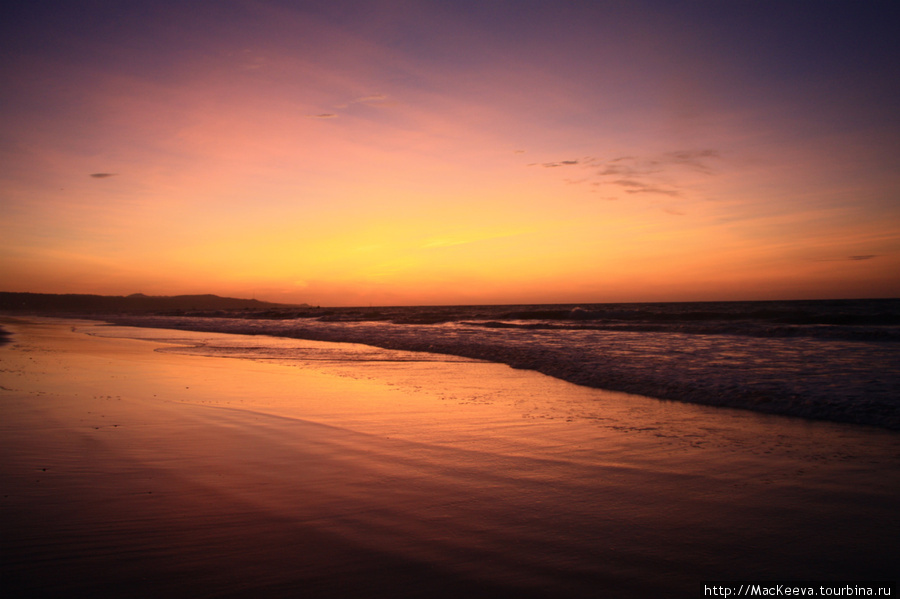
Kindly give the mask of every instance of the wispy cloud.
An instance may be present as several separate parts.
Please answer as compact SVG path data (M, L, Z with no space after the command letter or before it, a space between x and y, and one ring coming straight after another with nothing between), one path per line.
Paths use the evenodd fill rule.
M607 166L601 170L596 173L600 176L623 175L630 175L634 174L634 169L621 165L613 164Z
M668 189L654 185L638 181L621 179L621 180L612 181L611 184L620 186L625 188L625 192L631 194L643 193L658 194L673 197L677 197L681 195L679 191L672 189Z
M382 104L388 100L388 96L383 94L372 94L365 96L359 97L337 106L337 108L347 108L355 104L376 105Z
M545 168L553 168L565 166L573 166L579 164L579 160L562 160L564 161L543 163L540 165Z
M834 262L857 261L864 261L869 260L880 257L880 255L855 255L846 257L838 258L825 258L814 260L820 262Z
M388 96L383 94L370 94L372 95L362 96L335 106L338 110L345 110L355 105L382 106L388 101ZM307 118L326 119L337 118L340 114L336 112L323 112L321 113L307 115Z
M714 176L715 171L709 162L720 157L719 151L712 149L700 149L698 150L678 150L644 157L633 155L623 155L605 160L591 157L540 163L530 163L529 166L540 166L546 168L556 168L570 166L576 166L589 171L588 179L591 179L592 192L606 186L620 187L626 194L654 194L672 197L684 197L688 191L678 184L680 176L679 171L687 170ZM572 183L573 178L567 178L566 183ZM578 179L574 181L581 182L587 179Z
M507 238L518 236L529 232L529 230L509 230L511 231L491 232L487 231L479 232L460 233L426 239L420 246L423 249L432 249L463 245L491 240Z
M685 212L675 208L669 207L665 207L667 208L663 208L663 211L671 215L678 216L683 216L686 214Z
M93 173L89 175L90 177L95 178L105 178L112 177L117 175L117 173L110 173L101 172L97 173Z
M712 169L707 163L707 159L714 158L719 158L719 153L715 150L708 149L704 150L682 151L669 152L663 155L665 161L673 164L686 166L705 173L713 173Z

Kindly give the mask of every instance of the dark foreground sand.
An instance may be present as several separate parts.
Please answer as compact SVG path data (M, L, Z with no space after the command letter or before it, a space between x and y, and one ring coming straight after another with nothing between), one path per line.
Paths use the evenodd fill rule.
M883 580L897 579L900 479L900 435L886 431L672 403L581 388L537 374L479 362L304 362L295 365L172 353L162 341L113 338L108 335L228 340L226 335L105 328L83 321L4 319L2 325L15 334L0 353L0 596L187 597L454 597L479 596L616 597L701 597L704 579ZM322 348L329 344L291 340Z

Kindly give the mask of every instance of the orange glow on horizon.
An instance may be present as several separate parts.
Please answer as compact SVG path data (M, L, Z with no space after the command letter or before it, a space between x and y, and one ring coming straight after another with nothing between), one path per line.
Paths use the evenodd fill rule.
M208 293L322 305L580 302L900 296L900 204L895 199L900 178L887 161L897 143L890 128L877 133L869 126L830 127L821 115L801 116L754 91L717 101L734 90L716 82L721 59L677 45L682 34L660 28L656 42L705 78L672 67L672 59L611 29L603 36L588 22L572 25L556 56L536 53L553 39L496 38L442 12L453 53L436 38L426 53L415 52L370 30L261 2L257 29L227 39L213 25L172 55L134 54L134 64L103 57L101 41L79 40L84 57L50 49L24 53L8 69L21 88L3 120L10 142L0 148L4 219L0 226L0 290L56 293L153 294ZM748 72L735 89L777 86ZM633 49L633 65L609 59L624 48Z

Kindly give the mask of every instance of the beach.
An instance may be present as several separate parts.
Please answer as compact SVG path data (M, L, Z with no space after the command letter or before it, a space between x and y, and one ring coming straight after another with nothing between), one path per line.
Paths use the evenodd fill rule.
M541 597L700 597L706 580L895 580L900 533L900 435L888 430L674 402L583 387L531 371L474 359L307 340L110 326L83 320L19 317L0 322L13 335L0 349L0 591L4 596L257 597L458 597L463 595ZM202 348L208 342L305 351L312 359L293 361L212 356Z

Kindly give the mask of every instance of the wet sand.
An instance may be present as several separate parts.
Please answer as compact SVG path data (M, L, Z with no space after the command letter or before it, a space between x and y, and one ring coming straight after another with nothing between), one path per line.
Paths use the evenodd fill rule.
M3 596L340 597L544 596L549 597L700 597L706 579L883 580L897 579L900 479L900 435L882 430L673 403L583 388L527 371L476 361L266 361L208 356L183 344L213 339L239 345L248 339L226 335L103 327L89 321L3 319L13 338L0 348L0 592ZM334 344L289 340L322 352ZM260 338L254 344L284 344L284 340Z

